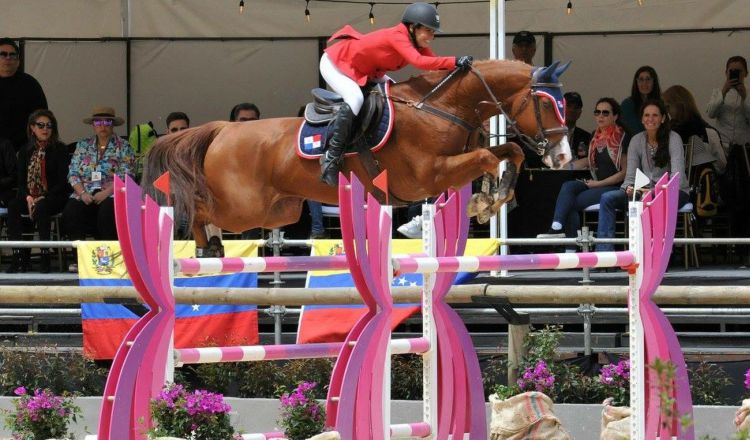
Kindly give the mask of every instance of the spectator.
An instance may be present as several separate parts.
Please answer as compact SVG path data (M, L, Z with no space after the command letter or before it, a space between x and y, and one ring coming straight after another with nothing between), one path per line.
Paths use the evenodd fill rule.
M597 101L594 112L597 128L591 140L587 158L579 159L568 165L572 169L589 169L593 178L585 180L570 180L563 184L558 195L552 223L547 233L539 234L536 238L552 238L575 237L580 226L579 212L592 205L598 204L603 195L612 191L618 191L628 169L627 148L629 137L620 120L620 107L615 99L606 97Z
M71 191L67 178L70 158L65 144L60 141L57 121L52 111L41 109L35 111L30 115L28 123L28 145L19 151L17 173L19 185L17 197L10 201L8 212L8 235L10 240L21 241L23 229L22 215L28 215L34 224L41 241L50 241L51 218L62 211ZM6 269L7 273L25 272L30 270L30 248L13 249L13 260L10 266ZM50 273L50 249L41 248L40 273Z
M720 173L724 172L727 162L725 152L722 147L720 134L702 118L693 95L684 87L680 85L674 85L663 92L662 97L667 106L671 120L672 129L681 136L682 142L686 144L692 143L696 146L700 141L701 149L694 148L691 166L695 167L711 165ZM698 173L694 172L690 174L697 177Z
M27 123L29 115L37 109L47 109L47 101L41 86L35 78L28 74L18 70L20 65L20 54L19 47L14 40L7 38L0 38L0 138L9 139L16 151L26 144L27 136Z
M115 174L122 179L133 173L135 156L130 144L115 134L113 128L124 123L123 119L115 115L113 107L98 106L93 109L92 116L82 120L86 124L91 124L95 132L94 136L79 140L69 168L68 179L73 191L63 211L63 222L68 236L73 240L84 239L87 233L92 233L98 240L113 240L117 238L114 216L114 207L113 196Z
M533 58L536 52L536 40L533 34L528 31L521 31L514 36L511 52L514 60L517 60L533 66ZM546 167L542 161L542 156L527 148L522 148L525 157L524 162L525 168L537 169ZM514 142L520 145L524 144L513 134L506 138L507 142ZM512 130L506 130L506 133L512 133ZM571 144L572 148L575 144Z
M747 63L746 59L740 56L732 56L726 61L725 80L721 88L714 89L707 108L708 116L716 120L716 127L721 135L725 150L728 156L732 145L745 145L750 142L750 104L747 100L747 90L744 82L748 74Z
M627 174L624 181L619 190L609 192L602 195L600 203L598 231L597 238L614 238L615 226L615 210L627 210L628 201L633 199L636 170L640 169L650 180L650 187L641 190L650 189L665 172L669 172L671 177L680 172L680 186L678 206L682 206L689 201L689 188L685 172L685 165L682 141L678 134L670 130L666 106L660 99L649 99L643 105L641 113L641 121L646 130L634 135L628 147ZM612 251L615 247L611 244L597 244L596 251Z
M660 99L661 93L658 76L654 68L650 66L641 66L635 73L631 88L631 95L623 100L621 104L622 114L622 122L630 134L635 134L644 130L640 113L643 104L646 100L653 99Z
M246 103L241 103L234 106L231 111L229 121L234 122L240 122L251 121L260 119L260 111L258 107L253 103Z
M190 127L190 119L185 113L181 112L171 112L166 119L167 133L173 133L184 130Z
M565 102L565 121L568 128L568 136L570 140L571 148L575 148L576 159L588 158L588 146L591 140L592 134L577 126L577 122L581 115L583 106L582 99L579 93L572 91L564 94Z
M525 62L526 64L533 65L533 58L536 52L536 40L534 35L531 32L523 30L514 36L511 49L514 59Z

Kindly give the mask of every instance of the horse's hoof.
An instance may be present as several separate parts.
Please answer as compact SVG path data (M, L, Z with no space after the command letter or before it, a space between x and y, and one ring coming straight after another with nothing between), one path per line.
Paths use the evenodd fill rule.
M488 195L484 193L477 193L473 194L467 206L467 213L469 217L475 216L484 211L493 203L493 199Z
M492 218L493 214L493 213L488 210L486 210L476 215L478 216L476 216L478 224L484 224L488 222Z

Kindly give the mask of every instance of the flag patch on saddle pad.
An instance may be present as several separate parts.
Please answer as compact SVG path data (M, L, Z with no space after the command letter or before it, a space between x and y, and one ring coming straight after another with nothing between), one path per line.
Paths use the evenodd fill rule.
M302 146L303 151L309 154L316 149L320 149L322 145L322 134L315 134L313 135L304 137L303 142L303 148Z
M297 155L305 159L310 159L317 160L325 151L326 144L332 134L332 130L330 124L312 125L304 119L299 128L297 136L296 149ZM389 97L390 83L384 86L380 85L383 95L386 96L386 105L383 106L383 114L380 120L377 124L377 129L369 131L363 139L373 153L383 147L389 138L393 128L393 103ZM358 154L355 152L348 152L347 156Z

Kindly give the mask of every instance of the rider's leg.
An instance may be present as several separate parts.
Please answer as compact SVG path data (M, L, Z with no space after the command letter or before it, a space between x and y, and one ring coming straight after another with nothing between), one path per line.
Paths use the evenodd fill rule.
M357 83L339 71L325 53L321 58L320 65L321 74L332 89L341 95L345 102L340 108L333 124L332 135L325 154L321 159L321 180L331 186L336 186L338 182L338 174L345 151L354 117L359 113L364 100L361 90Z

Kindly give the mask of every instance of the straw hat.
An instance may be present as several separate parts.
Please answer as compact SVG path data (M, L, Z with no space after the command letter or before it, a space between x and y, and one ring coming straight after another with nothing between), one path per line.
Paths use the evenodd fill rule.
M87 118L83 118L83 123L88 125L92 124L94 119L109 119L113 121L113 126L119 126L124 123L124 119L115 115L115 111L112 107L104 106L95 106L92 112L92 116Z

